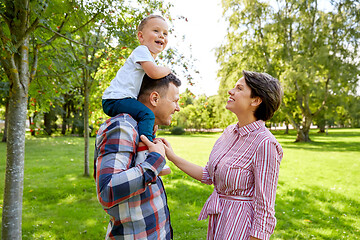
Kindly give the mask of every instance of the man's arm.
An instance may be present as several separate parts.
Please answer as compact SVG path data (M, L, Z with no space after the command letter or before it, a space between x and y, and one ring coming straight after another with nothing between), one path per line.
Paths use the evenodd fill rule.
M146 189L147 185L156 180L158 174L165 164L165 160L163 156L156 152L151 152L145 160L145 161L136 166L132 166L133 157L136 152L137 138L138 134L132 125L125 121L119 121L115 119L103 126L105 127L99 130L96 143L96 160L95 158L97 193L99 201L105 208L110 208L117 204L134 196L143 193Z

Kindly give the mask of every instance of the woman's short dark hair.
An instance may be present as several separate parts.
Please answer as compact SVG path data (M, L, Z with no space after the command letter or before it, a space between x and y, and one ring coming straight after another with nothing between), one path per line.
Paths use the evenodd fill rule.
M246 83L251 89L251 97L260 97L262 101L258 108L256 110L254 114L257 120L261 120L265 121L271 119L280 106L282 99L283 92L280 84L279 80L266 73L262 73L247 71L244 70L243 73Z

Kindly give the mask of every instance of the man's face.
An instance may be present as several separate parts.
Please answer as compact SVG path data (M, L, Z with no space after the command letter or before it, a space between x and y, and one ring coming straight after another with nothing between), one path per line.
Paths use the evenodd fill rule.
M172 83L170 83L167 92L160 98L157 106L154 110L155 118L155 124L158 125L170 125L172 117L172 116L176 111L180 111L180 108L178 103L179 99L179 89Z

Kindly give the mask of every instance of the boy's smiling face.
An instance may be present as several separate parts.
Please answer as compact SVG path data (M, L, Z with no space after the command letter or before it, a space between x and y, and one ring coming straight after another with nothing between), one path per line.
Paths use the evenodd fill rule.
M159 53L163 51L166 47L168 42L168 26L166 22L162 19L160 18L152 18L145 24L142 30L138 32L138 38L140 42L141 45L145 45L149 50L154 58L156 58Z

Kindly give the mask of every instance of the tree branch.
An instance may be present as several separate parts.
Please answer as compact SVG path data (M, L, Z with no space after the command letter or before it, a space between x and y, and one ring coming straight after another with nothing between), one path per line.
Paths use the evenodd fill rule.
M0 14L0 15L5 21L8 26L10 24L10 20L5 14L1 13Z
M0 24L0 38L4 45L7 45L5 44L11 40L4 34L4 32L2 26Z
M39 18L36 18L34 22L32 24L25 32L25 33L20 40L15 43L17 44L14 44L15 49L17 49L23 44L25 40L38 26L39 22Z
M29 82L31 83L32 81L35 77L38 64L38 55L40 46L38 45L37 44L34 48L34 58L32 67L30 73L30 77Z
M303 104L302 97L299 92L299 87L296 79L295 81L296 97L297 100L302 111L304 112L305 108L304 110Z
M10 83L11 83L11 78L10 67L7 60L2 58L0 58L0 61L2 65L6 75L7 75L8 78Z
M56 74L39 75L38 75L34 78L37 79L45 77L60 77L69 73L70 73L74 72L70 70L69 71L63 72ZM77 69L81 69L81 67L77 67L79 68L74 68Z
M299 124L297 124L295 120L291 114L293 112L289 111L289 110L285 105L283 101L282 104L282 109L285 109L285 113L287 117L292 124L296 129L299 129Z
M39 46L42 47L48 44L49 44L59 37L61 37L57 34L54 34L51 38L44 43L43 43ZM65 18L62 23L61 23L59 28L57 32L58 33L60 33L62 28L63 28L65 24L69 18L67 17L70 15L66 14L65 17Z
M71 32L70 33L72 34L78 31L87 25L94 20L95 20L95 18L101 13L99 12L97 13L92 17L94 18L92 18L88 21L78 28Z
M100 25L97 32L95 41L95 45L99 45L97 44L100 38L100 33L102 25L101 23ZM92 62L94 61L94 57L96 53L96 49L94 47L92 54L91 53L92 58Z
M328 96L328 87L330 79L329 75L328 77L325 84L325 94L324 99L320 107L313 115L314 116L318 115L320 112L324 107L326 103Z
M21 83L20 82L20 78L18 70L16 66L15 59L14 61L14 56L13 54L10 58L10 70L9 68L11 76L9 80L10 80L11 83L15 84L15 86L20 87Z
M57 32L53 30L42 25L39 25L39 27L41 27L54 33L65 39L66 39L71 42L87 47L90 47L97 48L97 46L95 46L84 44L69 38L65 36L64 35Z

